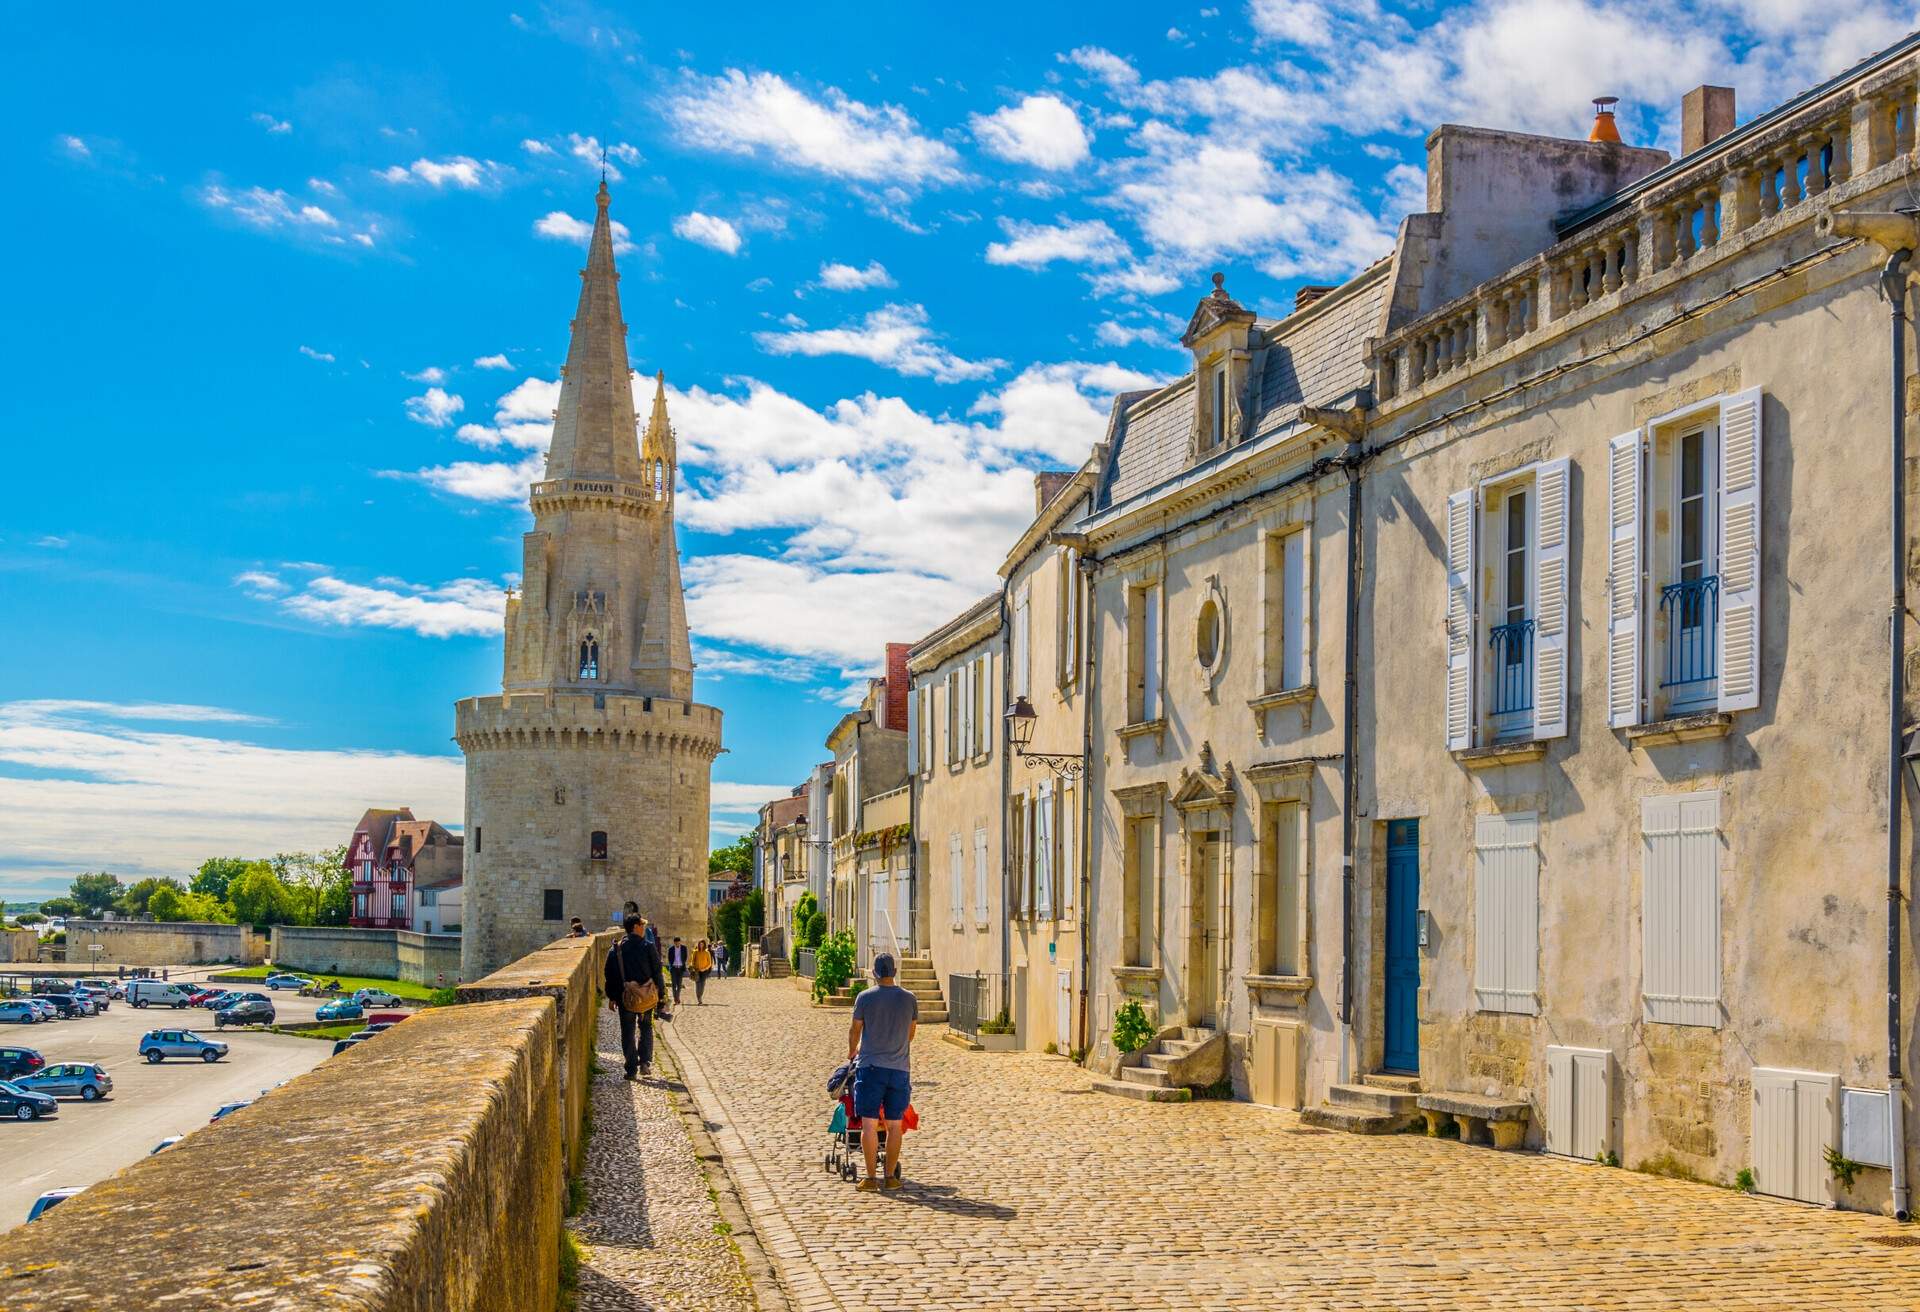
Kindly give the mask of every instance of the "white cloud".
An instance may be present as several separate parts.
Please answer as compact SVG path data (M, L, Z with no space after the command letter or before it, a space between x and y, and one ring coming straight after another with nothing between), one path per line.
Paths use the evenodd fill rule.
M776 657L696 644L693 650L694 665L702 677L719 677L729 674L768 678L783 682L808 683L817 678L818 670L816 663L800 658Z
M55 535L43 535L34 540L34 546L46 549L62 550L71 545L71 538Z
M550 157L556 154L553 148L544 142L534 139L524 139L520 144L523 151L530 155L538 157Z
M1007 447L1038 452L1051 460L1076 468L1086 459L1090 445L1086 435L1103 432L1111 397L1118 392L1158 387L1164 380L1113 364L1098 365L1074 362L1030 366L997 393L985 395L975 402L968 413L999 415L999 438Z
M423 395L407 398L404 403L407 417L415 422L436 428L443 428L452 423L455 416L464 409L464 399L456 394L450 394L438 387L429 387Z
M527 450L544 451L550 441L553 411L558 404L560 381L528 377L501 396L496 402L493 426L462 424L456 434L460 441L490 449L506 446Z
M586 245L591 237L593 226L591 222L576 219L562 211L553 211L536 220L533 225L535 233L544 237ZM616 253L624 253L633 250L628 227L615 219L610 226Z
M906 376L929 376L943 383L987 377L1005 364L1000 360L967 361L938 343L925 308L919 305L890 304L869 312L860 322L830 329L755 333L755 339L762 349L777 355L829 356L842 355L865 359Z
M642 156L638 149L628 143L608 143L605 149L604 166L608 180L615 182L622 181L624 176L618 166L619 162L632 165L641 162ZM568 153L597 171L603 167L602 143L596 137L568 134Z
M403 373L404 377L411 381L435 384L444 382L448 376L444 370L436 366L428 366L420 371L413 373Z
M1095 338L1104 344L1124 347L1144 343L1159 345L1171 348L1177 346L1178 337L1184 326L1184 322L1171 315L1154 311L1140 311L1146 318L1132 322L1108 320L1096 325Z
M1097 220L1073 222L1063 220L1054 226L1002 217L999 223L1008 241L989 243L985 255L987 263L1037 269L1056 261L1095 265L1109 265L1132 259L1132 251L1107 223Z
M868 263L864 269L837 262L821 263L817 285L829 290L840 291L895 287L896 283L885 268L876 260Z
M543 452L533 452L515 464L478 461L463 461L419 470L415 476L436 489L456 497L488 503L509 503L525 501L530 483L544 476L545 456Z
M233 582L258 599L265 599L277 596L285 592L288 586L283 580L271 572L260 570L248 570L235 575Z
M739 231L728 220L696 211L674 218L672 225L674 233L684 239L731 256L738 252L742 241Z
M407 184L420 181L438 190L449 186L465 190L479 189L493 181L498 166L490 161L482 162L467 156L456 156L438 161L423 157L406 166L392 166L380 172L379 176L392 183Z
M186 878L210 855L262 855L333 845L372 798L390 799L449 825L459 825L465 798L461 758L368 751L291 749L179 731L156 731L137 722L259 725L259 718L217 708L18 701L0 704L0 762L34 772L34 778L0 776L0 811L9 817L4 877L10 887L50 897L82 870L107 869L129 881L155 874Z
M272 115L262 112L256 112L251 115L251 121L261 126L270 134L288 134L292 131L290 122L278 120Z
M791 797L793 788L789 785L774 785L713 781L710 786L709 802L713 810L729 813L752 813L767 802Z
M324 352L303 344L298 348L300 353L317 361L331 363L335 361L335 357L332 353Z
M1089 158L1090 137L1078 114L1060 98L1050 95L1030 95L1016 105L1007 106L989 115L974 115L971 120L973 134L987 152L1003 159L1049 170L1071 169Z
M921 134L913 118L897 105L867 105L829 87L818 100L774 74L728 70L716 78L690 74L665 107L684 140L701 148L745 156L852 181L898 187L910 191L931 183L957 182L963 176L957 153L945 143Z
M302 239L343 246L350 240L370 247L379 228L377 223L367 222L357 231L342 232L342 220L326 208L314 203L297 200L284 190L258 187L234 190L221 183L212 183L200 189L198 198L210 209L228 214L247 226L262 232L280 232ZM330 187L327 192L338 195Z
M342 627L369 627L410 631L424 637L491 636L500 633L504 614L504 587L500 583L463 577L438 585L417 585L394 579L379 580L372 586L349 582L330 574L320 574L273 601L285 613L319 623ZM267 599L258 588L243 584L256 599Z
M473 363L474 367L489 370L510 370L513 366L507 356L503 354L495 354L474 358Z
M83 139L74 135L61 135L57 139L60 146L70 154L80 158L89 158L92 154L91 149Z

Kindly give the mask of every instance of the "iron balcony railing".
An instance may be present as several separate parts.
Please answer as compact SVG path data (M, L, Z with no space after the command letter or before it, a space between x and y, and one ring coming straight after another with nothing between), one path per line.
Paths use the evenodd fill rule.
M1659 605L1665 625L1665 671L1661 687L1680 690L1672 695L1675 701L1685 701L1688 695L1706 695L1717 676L1717 616L1719 580L1715 574L1663 586Z
M1490 713L1498 719L1531 713L1533 706L1533 676L1535 620L1528 619L1512 623L1494 626L1490 630L1489 639L1493 660Z
M948 975L948 1027L969 1037L976 1036L980 1018L980 1004L985 982L981 975Z

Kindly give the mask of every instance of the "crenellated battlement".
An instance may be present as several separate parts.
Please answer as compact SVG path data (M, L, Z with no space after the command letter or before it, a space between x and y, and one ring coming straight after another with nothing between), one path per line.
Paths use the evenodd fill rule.
M599 697L540 691L463 699L456 703L456 740L464 752L540 747L567 749L689 753L709 761L720 752L722 713L718 708L671 699L604 695Z

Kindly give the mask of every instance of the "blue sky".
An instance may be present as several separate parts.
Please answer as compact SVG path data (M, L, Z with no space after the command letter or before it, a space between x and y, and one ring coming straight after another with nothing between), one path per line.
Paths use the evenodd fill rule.
M755 804L800 779L887 640L912 640L992 587L1000 554L1032 509L1031 471L1082 461L1114 393L1179 372L1178 331L1216 267L1244 304L1277 311L1302 282L1338 281L1389 251L1395 226L1424 201L1423 136L1441 120L1584 136L1592 95L1619 94L1627 140L1672 147L1681 93L1704 81L1737 86L1743 118L1890 42L1913 13L1872 5L1841 16L1801 0L1694 6L1530 0L1458 8L1259 0L1251 5L744 6L430 5L225 10L217 19L146 7L10 10L1 96L8 191L5 434L17 480L0 525L0 894L50 893L80 869L179 874L213 853L255 854L339 841L366 804L400 804L454 823L461 799L451 702L499 687L499 599L517 564L528 476L538 469L603 147L607 151L634 368L665 371L682 454L681 535L702 698L726 710L729 752L715 764L715 840L739 831Z

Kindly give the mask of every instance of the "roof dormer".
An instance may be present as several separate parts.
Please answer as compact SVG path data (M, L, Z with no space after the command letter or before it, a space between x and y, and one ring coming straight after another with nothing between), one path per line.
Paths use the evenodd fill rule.
M1256 316L1239 304L1224 290L1224 273L1213 274L1214 291L1201 299L1180 341L1193 353L1195 388L1194 427L1189 449L1193 459L1204 459L1243 437L1247 430L1248 381L1254 344Z

